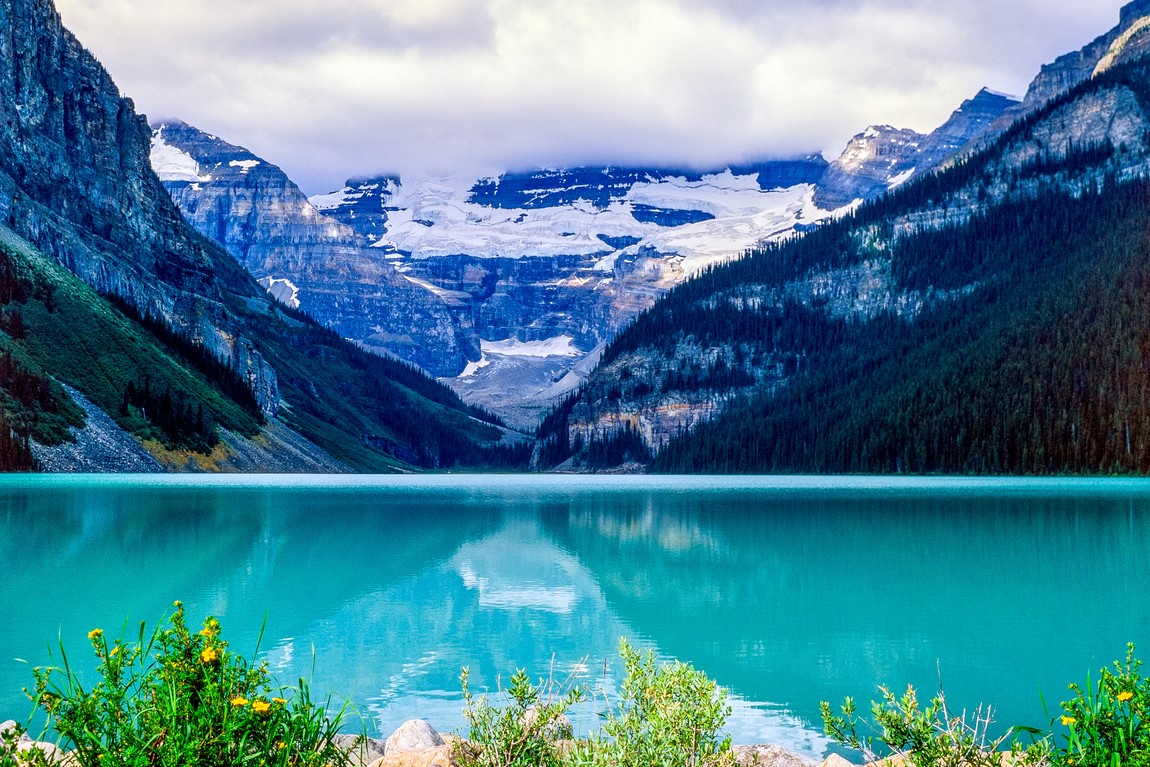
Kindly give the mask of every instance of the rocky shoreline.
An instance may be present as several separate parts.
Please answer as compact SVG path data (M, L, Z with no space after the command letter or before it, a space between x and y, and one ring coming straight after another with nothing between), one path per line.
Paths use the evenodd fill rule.
M441 734L425 720L408 720L385 740L346 734L336 736L336 743L350 755L350 767L459 767L454 754L459 737ZM831 755L819 763L774 745L743 745L732 747L738 767L853 767L850 762L837 755ZM49 763L70 767L76 767L71 755L49 742L36 741L25 733L19 739L17 750L23 753L39 747L48 758ZM18 725L15 721L0 722L0 736Z

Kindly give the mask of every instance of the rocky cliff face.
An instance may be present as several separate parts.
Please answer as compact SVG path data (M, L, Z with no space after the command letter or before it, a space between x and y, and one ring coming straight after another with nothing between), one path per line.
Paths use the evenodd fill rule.
M153 125L151 163L188 222L223 247L283 303L303 309L324 324L372 349L394 353L436 375L453 375L481 354L469 302L460 296L405 277L383 251L366 249L367 239L354 229L320 213L281 169L246 150L178 121Z
M1150 37L1147 33L1147 17L1150 13L1150 0L1135 0L1121 8L1119 25L1097 38L1079 50L1065 54L1049 64L1043 66L1029 88L1023 103L1023 111L1030 111L1091 77L1095 73L1123 61L1130 61L1150 51Z
M212 451L202 467L346 467L373 471L517 461L517 454L489 447L504 436L488 415L466 406L453 393L407 366L367 354L303 317L276 304L236 258L189 226L150 165L152 131L91 54L64 28L50 0L0 0L0 243L10 295L5 299L5 346L27 356L31 379L69 384L155 454L177 458L186 449L201 457ZM275 236L251 242L243 255L253 263L303 267L290 246L294 241L334 243L350 232L314 213L300 194L296 211L264 206L262 202L295 188L235 147L225 149L202 168L173 153L169 156L190 187L214 173L252 181L247 193L215 198L250 214L238 216L237 231L258 224ZM78 407L68 417L34 432L18 423L13 428L47 445L84 419ZM234 245L240 238L225 227L213 233ZM48 402L67 405L62 388ZM57 451L52 468L72 460ZM17 389L8 379L0 384L7 395ZM291 455L278 463L270 453Z
M104 69L63 26L50 0L3 0L0 9L0 153L0 221L100 291L114 293L188 331L224 359L230 360L251 380L264 409L273 414L278 404L276 376L260 354L232 328L223 301L226 294L255 295L254 286L237 265L191 237L148 164L150 132L130 100L122 97Z
M971 142L974 146L987 144L1006 130L1017 120L1039 108L1048 101L1066 92L1118 63L1132 61L1150 52L1150 0L1134 0L1121 8L1118 25L1078 50L1070 52L1043 66L1030 84L1023 100L1003 112L983 135Z
M859 200L867 200L899 186L912 178L939 168L986 135L1002 114L1019 103L1010 97L984 89L960 106L943 125L927 136L911 130L900 130L887 126L873 126L852 139L842 154L832 163L819 186L815 201L823 208L836 209Z

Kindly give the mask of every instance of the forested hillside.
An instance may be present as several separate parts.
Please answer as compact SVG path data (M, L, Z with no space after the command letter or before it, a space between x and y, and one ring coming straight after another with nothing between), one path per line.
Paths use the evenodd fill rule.
M1076 199L1054 190L1036 199L997 207L967 225L904 240L894 252L895 272L904 283L978 285L955 299L935 303L912 319L886 313L864 324L794 307L789 316L761 324L779 348L791 347L806 371L772 393L758 392L730 406L718 420L697 427L690 436L672 440L653 463L654 470L745 472L945 472L973 473L1150 472L1150 182L1140 179ZM787 340L773 324L789 329Z
M656 471L1055 473L1059 472L1150 472L1150 300L1150 184L1147 180L1150 133L1150 64L1143 60L1110 69L1029 114L988 147L939 174L927 176L802 237L755 251L739 261L714 268L668 295L607 347L600 367L582 391L558 408L543 426L539 463L599 468L627 461L647 462Z

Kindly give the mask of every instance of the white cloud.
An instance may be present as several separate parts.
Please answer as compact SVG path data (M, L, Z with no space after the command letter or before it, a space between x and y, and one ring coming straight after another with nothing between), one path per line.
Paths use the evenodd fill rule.
M983 85L1021 94L1040 65L1108 30L1117 20L1121 0L1041 2L1037 0L807 0L449 0L196 0L57 0L64 21L107 66L119 85L151 118L180 117L283 166L309 193L338 187L347 176L382 171L442 171L603 162L707 165L808 151L837 153L847 138L873 122L930 130Z

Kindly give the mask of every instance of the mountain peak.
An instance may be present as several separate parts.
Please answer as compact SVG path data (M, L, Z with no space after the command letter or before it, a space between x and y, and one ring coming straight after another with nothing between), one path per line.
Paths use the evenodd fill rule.
M993 90L984 86L970 99L965 103L1002 103L1006 106L1021 102L1020 98L1011 94ZM1145 1L1150 2L1150 0Z
M1137 19L1150 14L1150 0L1134 0L1120 9L1120 24L1125 25Z

